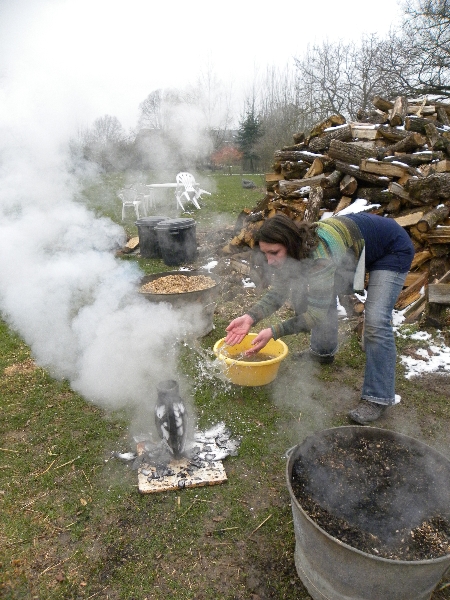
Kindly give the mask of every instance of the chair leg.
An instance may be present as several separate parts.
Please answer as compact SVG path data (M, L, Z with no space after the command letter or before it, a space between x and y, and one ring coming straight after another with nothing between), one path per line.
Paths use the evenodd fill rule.
M141 210L145 218L146 214L145 210L141 201L135 201L134 206L137 219L139 219L141 218L140 214Z
M176 194L177 209L179 205L180 209L184 212L184 207L181 201L181 195Z

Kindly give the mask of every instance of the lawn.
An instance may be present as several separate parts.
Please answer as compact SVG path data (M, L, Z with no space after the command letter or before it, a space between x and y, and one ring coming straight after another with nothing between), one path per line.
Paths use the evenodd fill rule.
M211 348L239 307L255 300L252 291L241 290L234 299L218 296L213 331L193 344L180 344L177 363L190 416L200 430L222 421L242 440L238 455L224 459L228 481L221 485L154 494L140 494L132 464L113 455L136 450L130 428L134 415L126 405L113 411L78 394L67 380L57 379L36 363L26 343L8 326L6 316L0 323L0 521L0 596L6 600L108 599L113 600L254 600L261 599L306 600L310 598L297 574L294 562L295 541L289 492L285 478L286 451L317 430L349 424L347 413L357 400L364 370L364 356L350 321L341 321L341 347L335 363L306 371L288 356L274 383L261 387L232 386L213 374ZM448 456L450 423L448 376L431 375L409 380L399 362L397 370L397 392L403 397L400 406L393 408L378 426L419 438ZM202 174L201 183L213 195L203 197L201 210L182 215L195 218L199 231L232 226L243 208L253 208L264 195L262 176L251 177L259 187L252 190L242 189L240 176ZM123 176L113 175L88 183L77 199L99 215L121 224L121 204L115 193L124 183ZM145 274L168 270L162 261L129 256L118 259L136 263ZM433 600L450 600L449 580L443 579L432 596ZM286 341L291 349L307 345L307 336L293 336ZM138 234L132 215L124 225L128 237ZM161 198L161 209L175 208L174 198ZM409 339L398 339L399 354L412 343Z

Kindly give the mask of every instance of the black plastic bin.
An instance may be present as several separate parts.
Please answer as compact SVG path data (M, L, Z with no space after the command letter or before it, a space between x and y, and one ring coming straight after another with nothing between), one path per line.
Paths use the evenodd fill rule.
M168 217L162 216L152 216L139 219L135 223L138 229L140 253L143 258L161 258L161 253L155 228L159 222L169 219Z
M191 218L181 218L177 219L168 219L160 222L156 225L155 229L163 261L166 265L175 266L191 262L197 257L196 222Z

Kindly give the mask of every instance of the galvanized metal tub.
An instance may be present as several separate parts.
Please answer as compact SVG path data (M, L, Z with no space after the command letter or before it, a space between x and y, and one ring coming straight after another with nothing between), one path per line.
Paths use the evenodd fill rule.
M430 470L430 485L439 487L450 503L450 461L440 453L425 444L407 436L386 430L370 427L349 426L330 429L319 432L305 439L303 443L289 450L286 471L286 478L291 500L296 543L295 550L295 563L298 575L314 600L429 600L433 591L450 566L450 554L433 559L412 561L387 559L363 552L344 543L326 532L311 519L299 503L292 489L292 472L295 461L300 457L316 451L324 442L339 445L341 439L364 436L371 440L382 439L394 439L424 458L423 464Z

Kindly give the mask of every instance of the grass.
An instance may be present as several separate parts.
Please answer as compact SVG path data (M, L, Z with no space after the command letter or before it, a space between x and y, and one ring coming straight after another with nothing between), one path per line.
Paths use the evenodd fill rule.
M4 322L0 320L0 597L6 600L26 599L51 600L70 599L235 600L255 597L292 600L307 600L309 596L297 576L294 563L294 534L288 489L285 481L286 451L307 434L322 427L347 424L344 411L336 403L335 393L358 393L365 362L355 335L346 330L336 364L319 370L311 390L294 388L299 367L289 359L283 363L276 383L260 388L240 388L203 375L201 355L183 347L178 368L190 378L198 427L205 428L222 420L242 441L238 456L228 457L224 463L228 478L227 484L151 495L138 494L136 473L129 464L111 457L113 452L132 450L128 427L130 417L126 411L105 411L74 392L67 381L58 381L34 364L28 347ZM398 373L399 392L408 400L405 416L422 415L414 432L431 442L445 439L449 421L448 396L441 391L407 380L399 366ZM261 190L242 190L240 177L217 175L202 181L204 188L214 190L195 217L201 228L220 222L233 223L242 208L252 208L262 196ZM84 201L99 214L120 222L121 206L114 194L124 179L110 176L86 188ZM214 330L200 341L201 350L206 354L223 331L227 319L217 315ZM162 262L128 256L124 260L137 260L144 273L168 270ZM307 336L293 336L287 341L291 349L307 343ZM132 221L126 224L128 236L136 233ZM432 599L450 598L446 588ZM392 427L409 428L398 420ZM400 347L409 341L399 340Z

